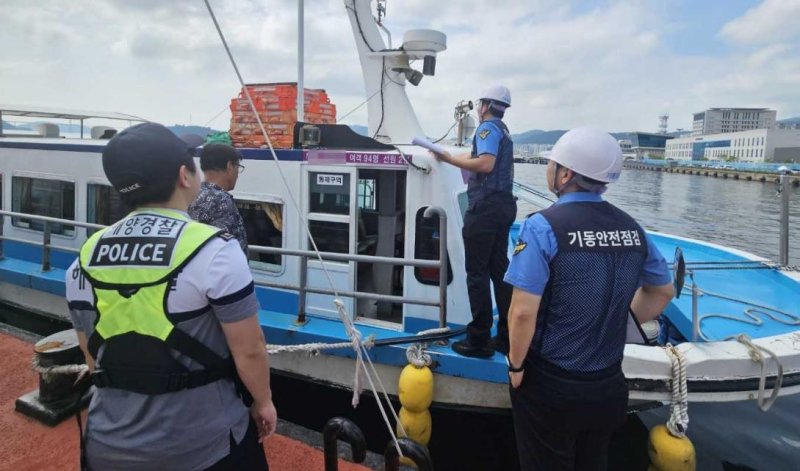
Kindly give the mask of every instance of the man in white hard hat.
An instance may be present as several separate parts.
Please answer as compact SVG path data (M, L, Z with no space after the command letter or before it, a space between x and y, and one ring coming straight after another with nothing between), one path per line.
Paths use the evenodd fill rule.
M640 323L656 318L674 296L671 278L664 259L645 232L632 217L600 198L607 186L619 178L622 167L622 153L616 140L601 130L585 127L571 130L562 136L553 148L547 170L548 187L560 198L553 206L530 217L523 224L505 280L514 287L509 317L510 349L507 359L514 424L522 470L598 470L607 468L607 450L611 435L625 420L628 392L621 366L629 315L634 315Z
M434 154L440 160L470 172L468 184L468 205L462 231L464 241L468 291L473 319L468 326L466 339L454 343L452 349L461 355L477 357L492 357L495 349L505 354L508 350L508 337L507 316L511 295L511 287L502 280L508 265L508 238L510 228L516 216L516 200L512 192L514 174L513 161L513 143L508 129L502 120L506 110L511 104L510 90L501 84L485 89L476 103L476 111L481 122L473 138L471 153L453 156L448 153ZM496 337L491 339L491 330L493 322L490 280L494 288L494 295L499 317Z

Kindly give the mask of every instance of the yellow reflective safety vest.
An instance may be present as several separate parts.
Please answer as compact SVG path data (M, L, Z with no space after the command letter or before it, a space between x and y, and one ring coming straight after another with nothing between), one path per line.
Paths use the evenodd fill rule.
M92 285L97 313L95 329L88 341L88 349L97 364L91 378L96 386L122 389L145 394L162 394L201 386L225 378L235 379L235 368L231 359L226 359L177 327L176 323L188 319L172 317L167 310L167 297L177 275L206 244L218 236L226 237L219 229L193 221L183 213L164 209L145 209L133 212L117 223L92 235L81 248L79 259L80 269ZM202 364L203 369L191 371L173 357L174 350ZM200 310L197 315L205 314L208 310ZM101 355L100 346L105 346Z

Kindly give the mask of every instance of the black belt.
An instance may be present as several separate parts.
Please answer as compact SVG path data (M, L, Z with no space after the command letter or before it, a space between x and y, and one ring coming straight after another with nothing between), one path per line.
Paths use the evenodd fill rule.
M91 376L93 384L99 388L109 388L120 389L147 395L155 395L175 392L185 389L197 388L224 379L233 379L234 375L233 368L222 370L211 370L207 369L182 372L156 372L117 367L112 369L101 368L94 371Z
M597 380L606 379L618 374L621 372L621 362L613 364L605 368L590 372L582 372L566 370L540 357L530 357L526 358L526 364L531 365L534 369L538 369L556 376L566 379L579 381L582 380Z

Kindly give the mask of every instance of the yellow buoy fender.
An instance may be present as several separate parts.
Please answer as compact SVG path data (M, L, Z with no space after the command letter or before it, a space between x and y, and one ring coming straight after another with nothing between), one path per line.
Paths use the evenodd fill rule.
M658 471L694 471L696 467L695 449L691 441L686 437L676 437L670 434L665 425L657 425L651 429L649 436L649 456L653 467Z
M433 375L431 371L427 366L419 367L409 364L402 371L400 375L398 385L399 399L403 407L412 412L421 412L425 411L430 407L433 397Z
M418 443L427 446L431 436L432 426L432 420L430 412L427 409L422 412L411 412L404 407L400 409L399 416L400 421L408 437ZM399 425L397 431L398 435L403 435Z

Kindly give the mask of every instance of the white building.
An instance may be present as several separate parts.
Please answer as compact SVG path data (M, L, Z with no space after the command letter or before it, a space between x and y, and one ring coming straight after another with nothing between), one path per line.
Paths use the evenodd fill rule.
M770 129L757 129L733 133L717 134L698 136L688 136L667 141L665 151L665 158L676 160L711 160L749 162L800 162L800 129L786 129L772 128Z
M515 154L518 154L523 157L542 157L544 153L548 152L553 149L553 144L515 144L514 146Z
M765 108L712 108L694 114L692 135L696 136L736 132L757 129L772 128L776 122L776 111Z

